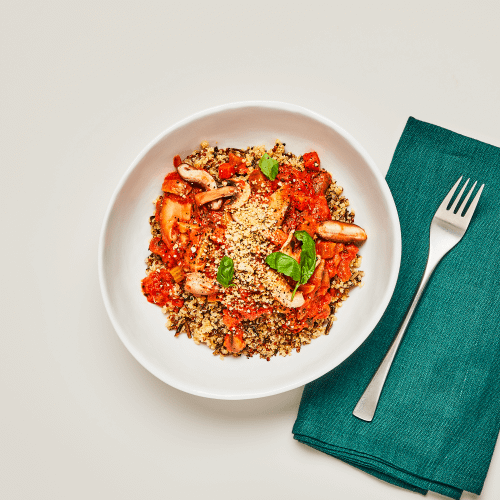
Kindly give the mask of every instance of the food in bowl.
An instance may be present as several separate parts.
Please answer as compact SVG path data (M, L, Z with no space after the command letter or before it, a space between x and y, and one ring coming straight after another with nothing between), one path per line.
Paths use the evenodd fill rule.
M357 250L367 237L366 232L354 223L354 214L342 189L322 166L315 151L298 156L285 151L285 144L278 141L268 152L263 145L244 149L210 147L207 142L183 160L177 155L173 160L175 171L166 175L162 185L163 194L155 200L155 213L150 218L151 231L146 276L142 281L142 290L148 301L161 307L168 318L167 327L209 346L215 356L258 356L268 360L277 355L288 355L320 336L329 334L336 313L353 288L362 286L363 271L358 270L362 259Z

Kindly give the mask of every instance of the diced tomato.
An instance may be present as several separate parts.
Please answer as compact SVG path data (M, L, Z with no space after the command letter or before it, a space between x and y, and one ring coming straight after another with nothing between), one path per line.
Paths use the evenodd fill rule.
M224 340L224 346L229 352L233 353L237 353L245 348L246 344L243 338L243 331L241 328L237 328L237 332L226 334Z
M320 169L320 160L316 152L309 152L311 153L306 153L303 155L304 163L305 168L311 170L319 171Z
M348 245L346 245L344 250L346 251L349 256L351 261L357 254L359 249L356 245L350 244Z
M311 213L314 217L317 222L321 222L325 220L331 219L331 215L330 210L328 206L326 198L323 196L316 196L310 203L311 209Z
M243 310L239 311L240 316L241 314L242 320L248 320L252 321L259 317L260 317L264 315L269 314L272 312L272 308L268 307L251 307Z
M316 243L316 253L324 259L332 259L335 255L336 243L322 240L318 240Z
M234 167L236 172L239 174L244 174L248 173L248 169L246 165L246 159L236 155L231 152L229 154L229 164Z
M293 201L296 208L301 211L306 210L309 206L309 196L299 193L294 193L293 196Z
M338 266L337 274L340 279L344 282L349 280L352 274L350 268L350 263L356 256L358 249L355 245L347 245L344 250L344 251L340 253L341 260Z
M219 178L222 179L228 179L232 177L235 174L236 170L235 166L230 164L231 163L224 163L219 166Z
M337 274L337 269L338 263L336 263L334 259L329 259L325 260L325 268L328 272L329 273L329 277L332 278ZM340 256L338 260L340 263Z
M317 223L312 217L304 216L301 221L297 227L297 230L306 231L311 237L315 237L314 236L317 231L318 224Z
M234 166L240 165L242 164L246 164L246 160L243 158L236 155L231 152L229 154L229 163Z
M163 258L168 250L166 244L159 237L155 237L151 239L149 246L149 250L153 253L159 255Z
M190 185L183 180L177 172L170 172L165 178L162 185L162 191L180 196L188 194L192 189Z
M344 282L348 281L351 276L350 266L349 265L349 261L345 259L342 259L338 266L337 273L338 277Z
M331 311L330 307L328 303L325 303L314 318L316 320L325 319L330 315Z
M143 292L149 302L153 303L161 307L167 304L177 308L182 307L184 301L180 299L176 298L176 294L173 289L174 279L168 271L164 269L159 269L161 270L152 272L145 278L141 282Z
M273 244L280 247L285 243L288 237L287 233L280 229L276 229L276 230L271 233L270 232L269 238Z
M338 243L335 244L331 243L335 246L334 250L334 254L332 258L326 258L325 262L326 268L329 273L329 277L332 278L337 274L338 266L341 261L343 256L347 256L348 252L344 252L344 244Z
M227 328L231 329L235 327L241 322L241 318L231 315L227 309L224 309L223 314L223 321Z
M180 165L182 164L181 156L177 155L173 157L173 164L176 168Z

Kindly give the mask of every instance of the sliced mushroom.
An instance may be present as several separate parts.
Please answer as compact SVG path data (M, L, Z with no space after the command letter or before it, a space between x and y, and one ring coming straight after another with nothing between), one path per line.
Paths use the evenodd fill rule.
M302 292L297 291L292 301L291 297L293 292L289 287L287 290L283 289L283 290L279 289L273 290L272 293L273 297L286 307L295 308L301 307L305 301Z
M203 273L195 272L186 274L186 280L184 286L185 292L190 293L196 297L206 296L216 292L217 288L213 280L209 280Z
M280 188L271 195L270 200L268 212L268 217L275 220L278 227L282 222L289 205L290 201L289 186L285 185Z
M292 240L295 231L291 230L285 243L281 246L280 252L284 253L295 259L298 262L300 262L301 249L300 245L293 245ZM295 242L296 244L296 239Z
M338 243L362 243L367 239L367 235L364 229L354 224L337 221L324 221L318 225L317 234L324 239Z
M186 163L181 163L177 168L179 175L185 180L189 182L197 184L201 186L207 191L213 190L217 189L217 184L215 180L206 170L198 169L193 166ZM211 202L210 207L211 209L216 210L220 209L222 205L222 200L217 199Z
M189 221L191 217L191 213L192 205L189 203L181 203L169 198L164 198L162 206L159 215L162 239L168 247L172 247L174 243L174 239L172 231L175 223L178 221Z
M195 271L203 271L207 263L208 259L207 250L209 246L209 239L211 232L211 230L207 228L204 231L201 237L194 262L192 265L192 269Z
M271 295L279 302L285 307L296 308L301 307L305 301L302 292L297 291L293 299L291 299L293 291L283 277L275 272L271 270L267 271L272 274L270 277L272 281L273 285L270 289Z
M217 184L214 178L206 171L201 169L197 169L194 167L185 163L181 163L177 168L178 173L185 181L201 185L205 190L215 189L217 188Z
M332 182L332 177L329 173L325 171L321 171L316 175L314 176L313 181L314 189L315 193L322 193L324 194Z
M231 186L227 186L203 192L195 194L195 200L198 206L221 199L220 200L222 204L222 198L227 197L233 196L238 192L238 188Z
M242 207L248 200L251 194L251 189L249 185L246 181L238 179L232 178L228 179L228 183L234 185L238 190L234 196L232 200L226 203L226 207L232 209L236 209Z

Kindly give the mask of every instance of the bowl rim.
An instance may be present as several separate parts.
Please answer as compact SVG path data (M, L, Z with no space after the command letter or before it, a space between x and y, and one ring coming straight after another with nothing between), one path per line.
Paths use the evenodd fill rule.
M301 106L280 101L259 100L233 102L211 107L192 114L170 126L159 134L143 148L123 174L114 190L105 212L102 222L98 245L98 274L101 293L106 310L115 331L127 349L138 362L153 375L170 386L187 393L212 399L231 400L252 399L271 396L289 391L302 386L320 377L333 369L354 353L368 338L382 317L389 304L395 289L400 268L402 244L400 221L395 203L392 194L384 177L373 160L365 149L351 134L331 120L315 112ZM230 110L248 108L261 107L300 114L317 121L333 129L347 141L362 157L376 178L387 202L392 224L392 235L397 263L391 266L388 285L371 321L367 326L367 334L347 350L343 360L326 370L322 369L314 371L300 382L296 382L273 389L243 395L212 393L195 389L159 372L139 350L134 347L122 330L120 323L114 314L104 271L104 243L114 205L122 189L137 166L151 149L169 134L178 129L207 116Z

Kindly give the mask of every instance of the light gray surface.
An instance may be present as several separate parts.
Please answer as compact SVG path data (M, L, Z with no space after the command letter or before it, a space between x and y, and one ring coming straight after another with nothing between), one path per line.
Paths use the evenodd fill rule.
M292 440L291 432L302 389L264 399L245 401L215 401L184 394L158 381L138 364L119 341L104 311L97 278L97 241L104 212L119 178L142 149L164 129L193 112L227 102L245 100L279 100L302 105L335 121L359 140L385 174L408 115L500 146L499 7L490 2L419 2L403 8L401 2L343 2L326 7L314 0L295 10L286 2L108 2L90 1L83 4L64 2L4 2L0 15L2 111L0 117L3 288L0 378L2 401L0 496L6 499L217 499L294 498L400 500L420 497L385 483ZM480 499L493 500L500 497L500 457L497 449Z

